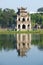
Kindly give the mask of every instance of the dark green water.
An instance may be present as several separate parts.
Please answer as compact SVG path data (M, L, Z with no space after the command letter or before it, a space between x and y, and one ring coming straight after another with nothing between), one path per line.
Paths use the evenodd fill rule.
M10 35L0 35L0 65L43 65L43 34L18 34L14 35L16 34L12 35L8 34Z

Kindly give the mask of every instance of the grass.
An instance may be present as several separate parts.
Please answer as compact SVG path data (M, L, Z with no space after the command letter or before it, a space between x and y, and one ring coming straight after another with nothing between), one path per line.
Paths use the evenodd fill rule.
M43 28L42 30L40 29L41 30L37 30L25 31L19 31L7 30L0 30L0 34L15 34L20 33L18 34L24 33L28 33L26 34L31 33L36 33L43 34Z

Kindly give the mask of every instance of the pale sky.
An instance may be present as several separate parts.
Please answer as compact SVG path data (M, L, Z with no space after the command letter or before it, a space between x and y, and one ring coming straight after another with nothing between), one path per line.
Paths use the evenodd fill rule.
M38 8L43 7L43 0L0 0L0 8L4 8L2 9L6 8L15 9L13 10L17 11L17 8L22 7L23 7L27 8L27 11L36 12Z

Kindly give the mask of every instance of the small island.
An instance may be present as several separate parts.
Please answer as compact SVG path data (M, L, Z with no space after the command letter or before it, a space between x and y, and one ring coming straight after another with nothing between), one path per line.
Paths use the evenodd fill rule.
M43 8L39 8L36 13L31 13L27 12L26 8L27 10L27 8L20 7L22 8L18 8L18 12L15 12L15 10L7 8L2 10L2 8L0 8L0 34L8 34L21 33L38 33L43 34Z

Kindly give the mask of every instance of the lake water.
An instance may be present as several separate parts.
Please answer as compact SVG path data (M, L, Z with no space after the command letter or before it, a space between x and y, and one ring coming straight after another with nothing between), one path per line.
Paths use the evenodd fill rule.
M16 34L12 35L8 34L10 35L0 35L0 65L43 65L43 34Z

